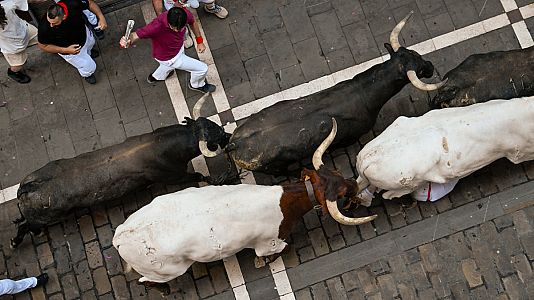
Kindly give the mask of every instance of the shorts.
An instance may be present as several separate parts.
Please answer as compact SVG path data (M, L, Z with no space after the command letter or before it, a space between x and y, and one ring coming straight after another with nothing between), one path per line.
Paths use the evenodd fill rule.
M3 53L4 56L9 65L14 67L19 66L21 66L25 64L27 60L27 53L25 48L24 50L20 51L21 52L11 54L5 53ZM37 33L38 31L36 27L31 24L28 23L28 30L29 40L28 47L37 44Z

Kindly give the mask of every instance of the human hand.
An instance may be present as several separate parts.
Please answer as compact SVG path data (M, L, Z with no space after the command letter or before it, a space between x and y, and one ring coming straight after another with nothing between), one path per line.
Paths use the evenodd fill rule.
M69 54L73 55L74 54L78 54L80 52L81 48L82 47L78 44L74 44L69 46L65 49L67 50L66 53Z
M203 53L206 49L206 45L205 47L204 43L199 43L201 44L197 44L197 50L199 53Z
M121 48L126 48L130 46L131 42L131 40L130 39L126 39L123 35L120 40L120 44Z
M107 22L105 19L106 18L101 18L103 19L99 19L98 24L97 29L104 30L108 27Z

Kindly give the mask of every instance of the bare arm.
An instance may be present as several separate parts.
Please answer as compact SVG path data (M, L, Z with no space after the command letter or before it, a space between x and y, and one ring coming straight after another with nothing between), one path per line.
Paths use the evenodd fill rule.
M38 46L42 51L50 53L71 54L78 54L81 48L78 44L71 45L68 47L62 47L50 44L46 44L38 43Z
M154 10L156 14L156 16L159 16L162 12L163 14L163 1L161 0L152 0L152 3Z
M196 21L191 25L190 26L192 31L196 38L200 37L201 38L202 38L200 30L197 22ZM202 40L202 43L197 43L197 49L199 53L203 53L205 51L206 47Z
M107 28L107 22L100 8L96 3L94 0L89 0L89 10L95 14L97 16L98 20L98 27L103 30Z

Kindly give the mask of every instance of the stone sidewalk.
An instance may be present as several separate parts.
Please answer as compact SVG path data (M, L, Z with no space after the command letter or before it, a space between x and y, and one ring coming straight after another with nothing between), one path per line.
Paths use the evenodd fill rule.
M375 212L380 216L370 224L354 227L340 225L314 211L308 213L293 232L290 241L291 251L283 255L284 272L253 268L253 251L245 250L236 255L244 285L235 285L225 262L195 264L186 274L171 282L171 299L435 299L533 299L534 199L534 162L512 165L507 160L501 160L461 180L453 192L437 203L419 203L414 209L406 209L397 202L377 199L369 209L361 208L346 213L358 216ZM373 1L223 0L219 3L228 8L230 16L223 21L198 11L211 55L210 74L210 80L221 80L217 90L203 112L216 117L224 124L238 124L252 112L276 101L315 89L324 88L380 62L391 28L412 9L415 13L402 33L401 44L414 47L436 66L436 77L442 76L470 54L528 47L534 32L534 2L526 0L431 0L379 0ZM97 60L97 85L87 85L73 69L55 55L46 55L32 48L28 65L32 83L21 87L0 73L0 103L7 102L0 110L0 188L7 192L27 174L52 160L73 156L121 142L127 137L152 131L178 122L175 102L182 99L189 110L200 95L186 89L187 74L180 72L166 83L147 84L145 78L157 65L150 57L150 44L144 41L127 50L119 49L117 43L129 18L141 27L146 18L147 1L107 14L109 26L106 39L97 43L102 55ZM17 251L9 249L9 241L16 229L10 222L19 216L15 200L0 203L0 278L15 278L49 272L51 280L48 286L17 295L14 299L160 299L159 293L136 284L137 274L123 272L123 265L111 243L114 229L133 212L158 196L184 187L155 185L146 191L126 196L101 207L80 210L68 216L66 221L49 227L44 236L27 238ZM416 116L428 111L427 101L434 94L421 92L408 85L383 107L374 129L353 146L329 153L326 162L347 177L355 176L355 157L361 147L385 128L399 115ZM220 158L206 160L208 172L219 173L225 164ZM280 183L289 179L252 174L258 184ZM292 287L279 286L280 274L286 275ZM193 49L187 49L188 55L198 57ZM0 63L4 69L8 66L3 58Z

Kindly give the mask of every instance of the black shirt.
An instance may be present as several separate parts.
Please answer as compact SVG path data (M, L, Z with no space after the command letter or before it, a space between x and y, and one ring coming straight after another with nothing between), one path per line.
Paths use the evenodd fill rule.
M47 19L46 13L39 24L38 31L38 41L42 44L48 44L63 47L67 47L74 44L84 45L86 40L86 25L82 10L88 9L88 1L78 0L63 0L59 2L65 3L68 11L67 19L66 17L59 26L51 27Z

